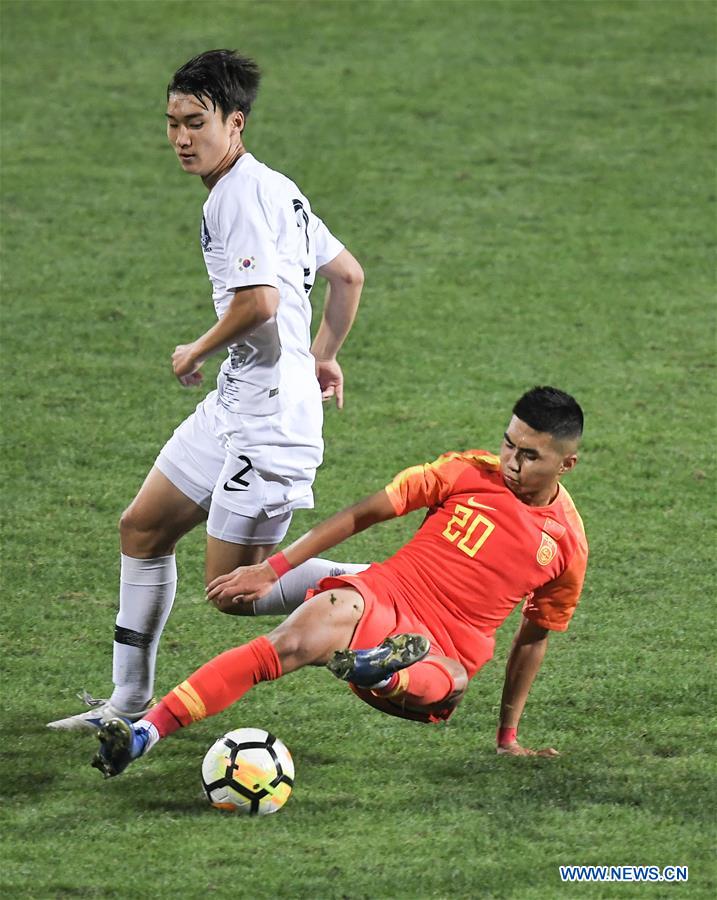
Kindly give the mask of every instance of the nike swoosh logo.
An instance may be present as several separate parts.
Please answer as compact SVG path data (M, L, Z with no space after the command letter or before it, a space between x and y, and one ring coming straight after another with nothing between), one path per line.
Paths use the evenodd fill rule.
M492 511L498 511L494 507L487 505L481 503L477 501L472 497L467 501L470 506L484 509Z

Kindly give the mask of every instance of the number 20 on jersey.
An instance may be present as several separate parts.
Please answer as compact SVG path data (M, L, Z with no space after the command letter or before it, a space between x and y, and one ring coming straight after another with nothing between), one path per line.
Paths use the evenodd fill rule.
M483 545L495 528L494 523L477 511L469 507L457 504L454 513L441 535L452 543L456 544L459 549L470 557L474 557Z

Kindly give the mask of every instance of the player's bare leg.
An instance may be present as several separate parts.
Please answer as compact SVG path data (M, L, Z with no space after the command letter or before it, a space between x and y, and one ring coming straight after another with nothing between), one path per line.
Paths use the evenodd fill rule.
M205 581L207 585L218 576L226 574L241 566L247 566L257 564L264 561L272 552L277 544L255 545L243 545L229 542L207 535L207 543L205 563ZM253 603L239 603L233 606L224 605L217 608L224 612L234 615L254 615Z
M355 588L344 587L322 592L303 604L266 637L274 646L281 663L282 674L286 674L307 665L325 665L337 651L349 645L364 610L364 599Z
M121 517L119 528L122 554L138 559L156 558L172 554L178 540L207 518L207 511L184 494L157 468L153 466L138 493Z

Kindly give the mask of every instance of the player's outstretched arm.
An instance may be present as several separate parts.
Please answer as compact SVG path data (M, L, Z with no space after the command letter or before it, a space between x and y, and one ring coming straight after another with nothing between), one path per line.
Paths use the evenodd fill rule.
M316 373L322 392L322 399L326 400L335 397L338 409L343 408L343 373L336 357L350 330L357 312L365 276L360 265L348 250L344 249L332 260L320 268L317 273L328 280L322 319L311 349L316 361Z
M294 568L356 534L375 524L395 517L396 513L384 489L331 516L294 542L282 554L289 568ZM250 603L266 595L280 577L267 560L257 565L238 568L213 580L207 587L207 598L221 611L230 611L238 604Z
M267 321L277 312L279 300L278 289L268 285L257 285L236 291L225 314L203 335L191 343L177 346L172 357L173 372L184 386L201 383L202 378L199 369L205 360L215 353L223 350L249 331Z
M524 747L517 741L517 728L531 688L542 663L547 647L549 631L523 617L513 641L507 664L501 704L500 722L497 739L497 751L499 755L532 756L559 756L558 752L552 748L537 750Z

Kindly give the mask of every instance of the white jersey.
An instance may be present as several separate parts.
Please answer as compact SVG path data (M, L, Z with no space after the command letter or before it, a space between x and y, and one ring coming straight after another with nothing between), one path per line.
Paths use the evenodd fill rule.
M219 402L230 412L243 416L281 416L286 438L297 429L303 438L299 443L321 443L320 391L310 350L311 290L317 269L337 256L343 247L311 209L309 201L291 180L258 161L246 152L212 189L202 211L201 242L212 290L217 317L222 318L238 288L269 284L279 290L278 313L229 348L218 378Z

